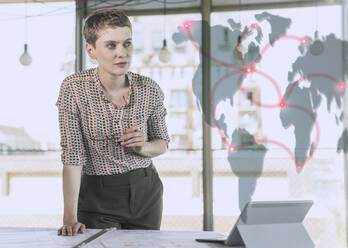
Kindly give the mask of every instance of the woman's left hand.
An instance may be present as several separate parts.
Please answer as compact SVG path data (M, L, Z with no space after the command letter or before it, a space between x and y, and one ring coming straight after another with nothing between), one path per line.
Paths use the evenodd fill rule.
M135 152L139 153L141 151L142 147L144 147L146 142L145 141L145 136L143 132L141 131L137 125L131 127L126 129L126 134L125 134L120 137L121 145L123 146L132 148Z

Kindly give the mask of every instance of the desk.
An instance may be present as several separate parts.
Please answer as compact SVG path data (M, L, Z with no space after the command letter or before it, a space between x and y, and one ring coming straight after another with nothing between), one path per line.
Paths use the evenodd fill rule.
M199 237L212 238L224 236L222 234L213 232L183 231L164 231L142 230L112 230L94 241L85 247L88 248L121 248L125 247L130 248L154 248L158 247L163 248L182 248L186 247L191 248L204 248L208 247L212 248L219 247L226 247L221 244L203 243L196 242L195 239ZM87 229L85 233L69 237L57 236L57 229L50 228L0 227L0 247L3 248L59 248L72 247L80 243L96 233L100 231L100 229Z

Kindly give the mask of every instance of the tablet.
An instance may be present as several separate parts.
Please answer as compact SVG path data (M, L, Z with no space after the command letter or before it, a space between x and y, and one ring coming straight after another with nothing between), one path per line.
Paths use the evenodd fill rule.
M303 200L301 201L256 201L247 203L227 238L217 238L215 239L197 238L196 241L203 242L224 243L225 245L232 246L243 247L247 241L246 239L259 238L255 229L249 229L249 233L253 232L253 235L247 235L248 227L256 227L254 226L262 227L266 232L270 229L277 227L278 231L287 225L296 224L299 225L293 225L289 230L293 229L298 237L303 236L307 245L308 244L312 243L309 237L304 236L308 233L303 233L302 224L301 224L309 210L313 204L313 201L309 200ZM278 224L278 227L273 225ZM296 233L301 232L300 235ZM249 243L253 243L251 240Z

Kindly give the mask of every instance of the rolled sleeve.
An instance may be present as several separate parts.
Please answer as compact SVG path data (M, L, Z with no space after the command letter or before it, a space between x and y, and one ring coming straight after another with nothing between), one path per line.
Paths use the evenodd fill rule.
M72 93L69 86L66 82L63 82L61 87L59 96L56 105L58 107L59 117L60 139L60 143L62 150L61 158L63 165L76 166L84 166L87 162L86 153L84 143L81 126L81 121L77 106Z
M156 99L156 103L152 111L148 120L148 137L149 141L157 139L161 139L167 141L167 146L170 141L166 124L165 116L166 118L167 113L166 109L164 105L164 95L161 89L159 88L158 88L155 95Z

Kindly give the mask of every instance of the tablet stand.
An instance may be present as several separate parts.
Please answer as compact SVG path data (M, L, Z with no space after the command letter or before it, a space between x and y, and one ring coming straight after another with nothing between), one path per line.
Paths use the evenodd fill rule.
M225 243L229 246L244 246L247 248L314 248L315 246L302 223L291 223L269 224L249 224L237 223L230 237Z

